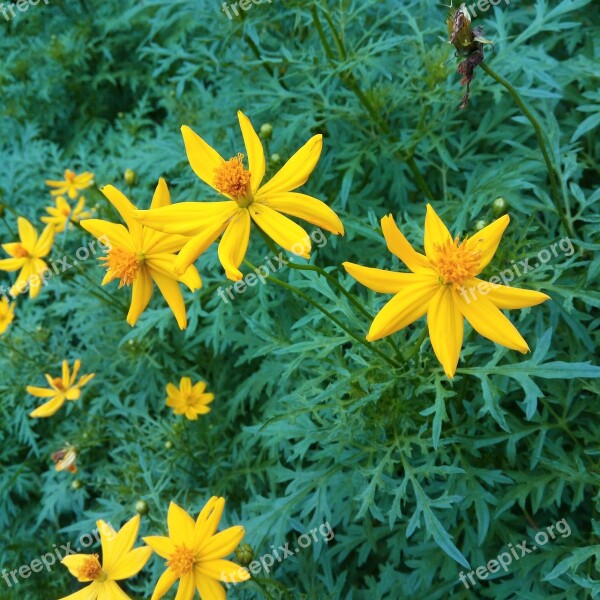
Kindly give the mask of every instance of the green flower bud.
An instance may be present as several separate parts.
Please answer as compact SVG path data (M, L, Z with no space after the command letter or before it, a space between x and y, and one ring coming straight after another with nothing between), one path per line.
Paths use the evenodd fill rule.
M262 139L267 140L271 139L273 130L272 124L266 123L262 125L261 125L259 134Z
M495 216L501 216L507 213L508 208L508 204L504 198L500 197L495 199L492 205L492 210Z
M275 153L271 155L270 158L271 163L276 164L280 162L281 160L281 158L279 154L277 153Z
M169 450L173 448L173 442L169 440L167 440L164 445L167 450Z
M241 565L245 566L249 564L253 559L254 554L253 553L253 548L248 544L241 544L235 551L236 558Z
M136 172L132 169L128 168L124 173L124 177L125 181L128 186L132 186L135 185L136 180L137 176Z
M76 479L71 482L71 489L76 490L81 489L84 485L84 484L80 479Z
M474 226L475 231L479 231L488 225L488 223L483 219L479 219L475 224L475 228Z
M149 507L146 501L142 500L138 500L135 505L135 510L141 515L146 515L149 511Z

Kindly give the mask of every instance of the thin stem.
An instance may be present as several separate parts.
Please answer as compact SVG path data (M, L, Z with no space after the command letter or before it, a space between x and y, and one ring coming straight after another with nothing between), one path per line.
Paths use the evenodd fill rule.
M564 227L568 234L574 235L574 231L572 225L567 218L565 208L560 198L555 174L556 170L550 158L547 148L547 144L540 125L536 118L523 101L515 88L505 79L492 70L485 61L480 63L481 68L491 77L508 90L519 108L532 125L535 131L536 135L546 166L551 187L553 200L560 219Z

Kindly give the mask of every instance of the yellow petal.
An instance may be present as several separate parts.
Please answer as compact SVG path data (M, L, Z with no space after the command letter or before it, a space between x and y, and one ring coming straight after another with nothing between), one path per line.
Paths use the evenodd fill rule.
M173 502L171 501L168 512L168 518L167 518L170 537L176 545L180 545L184 544L189 546L193 535L195 524L192 518L183 509Z
M455 373L459 358L462 345L464 328L463 317L454 302L452 292L449 286L441 286L439 290L431 300L427 316L427 321L431 343L436 356L442 365L447 376L452 379Z
M160 600L169 590L177 580L178 578L174 572L169 568L162 575L159 579L155 587L151 600Z
M127 316L127 323L133 327L140 316L147 307L152 295L153 284L147 267L142 267L132 285L132 297L130 309Z
M519 309L534 306L542 303L551 298L544 293L532 290L528 290L495 284L491 284L481 279L473 278L465 283L464 288L467 293L467 297L471 300L480 295L486 296L498 309Z
M53 415L61 408L65 401L65 397L57 396L48 402L39 407L30 413L29 416L33 418L44 418L49 417Z
M320 134L314 136L290 158L277 174L261 188L257 191L256 198L260 198L275 193L292 191L305 183L314 169L319 159L322 148L322 135Z
M193 572L184 575L180 578L178 590L174 600L192 600L195 594L195 577Z
M205 230L201 233L191 238L181 250L177 256L175 263L175 273L179 276L183 274L192 264L221 234L227 225L227 222L222 223L218 222L211 228Z
M374 319L367 336L367 340L374 341L394 333L422 317L428 310L430 301L439 288L439 283L429 276L414 274L415 279L413 283L394 296L381 310Z
M487 266L492 259L496 251L505 230L509 223L510 219L508 215L504 215L479 231L466 241L466 247L471 251L479 251L481 255L479 267L479 273Z
M203 181L217 191L218 191L214 184L215 174L215 170L223 164L224 160L217 151L208 144L190 128L184 125L181 129L184 141L187 156L191 166L196 175Z
M474 329L482 336L500 345L525 353L529 351L529 347L518 331L510 321L489 299L482 295L477 295L475 300L460 291L453 290L453 295L458 308Z
M131 252L136 252L139 250L134 243L130 234L123 224L116 224L98 219L87 219L81 221L80 226L102 242L106 246L123 248ZM108 239L108 244L105 243Z
M223 586L213 579L204 575L198 571L196 571L196 585L201 597L201 600L226 600L226 592Z
M311 243L311 239L304 229L283 215L272 209L264 205L255 202L249 206L250 215L261 229L278 244L287 250L306 259L310 258Z
M27 386L26 391L30 394L36 397L43 398L47 398L55 396L56 394L55 390L51 389L31 386Z
M196 521L194 531L193 547L197 549L201 547L208 538L214 534L217 528L225 506L225 498L212 496L209 500L200 513Z
M82 568L90 559L90 555L86 554L74 554L64 557L61 562L69 571L75 578L82 582L92 581L92 579L86 578L80 578L80 573Z
M181 330L187 329L187 320L186 309L182 294L177 281L172 277L167 277L161 273L151 270L152 277L172 311Z
M112 204L125 222L131 234L136 240L141 237L142 227L135 218L133 214L137 209L121 191L111 185L107 185L100 190Z
M344 228L342 222L334 211L325 203L317 199L307 195L294 192L265 194L263 192L257 202L265 205L279 212L300 218L337 235L344 235Z
M168 560L175 551L175 545L171 538L163 536L149 536L143 537L143 541L156 553L161 557Z
M132 550L119 558L118 562L110 569L104 568L110 578L116 580L121 580L130 578L136 575L145 565L149 559L152 553L152 548L145 546Z
M426 257L414 250L397 226L391 214L381 218L381 226L389 251L398 257L413 272L418 273L433 272Z
M119 563L120 559L132 549L138 534L140 521L140 515L138 514L126 523L119 531L112 540L108 552L103 553L103 564L105 572L112 571L108 574L114 579L119 579L112 575L113 568Z
M43 231L40 237L35 246L33 254L37 257L40 258L44 257L48 255L52 247L54 241L55 231L54 227L52 225L48 225Z
M257 191L261 183L265 173L265 158L263 148L260 139L247 116L238 110L238 118L244 141L248 158L249 170L251 173L251 188L253 193Z
M249 210L240 210L231 220L218 246L218 256L228 278L235 281L241 280L243 276L238 267L243 260L246 253L249 241L251 221Z
M22 268L28 260L25 258L11 258L9 259L4 259L0 260L0 270L10 272L15 271Z
M222 558L228 555L235 550L245 535L244 527L240 526L234 526L216 534L206 540L204 544L198 551L202 562L214 560Z
M371 268L348 262L344 262L343 265L346 271L359 282L369 288L377 292L384 293L397 293L415 281L421 281L423 276L419 274L394 272L375 268Z
M150 208L154 209L170 205L171 203L170 193L167 185L165 180L161 177L158 182L157 186L154 193Z
M436 255L435 246L444 244L449 241L452 241L452 237L447 228L430 204L427 204L427 210L425 222L424 247L427 257L432 257Z
M98 597L99 584L97 582L93 582L88 586L68 596L62 598L59 600L96 600Z
M198 565L197 570L201 574L216 580L232 582L233 581L237 581L239 582L248 580L250 576L249 572L244 568L237 564L227 560L218 559L220 560L203 561Z
M123 591L115 581L108 580L104 582L99 584L98 600L131 600L129 596Z
M18 217L18 226L19 236L24 247L32 254L34 253L34 249L38 239L38 235L35 229L29 221L23 217Z

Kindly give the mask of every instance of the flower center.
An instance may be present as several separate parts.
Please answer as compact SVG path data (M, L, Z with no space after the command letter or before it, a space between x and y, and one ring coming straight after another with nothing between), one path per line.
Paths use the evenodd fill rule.
M66 181L73 183L75 179L76 178L76 174L72 171L68 169L65 172L65 177Z
M62 214L66 217L68 217L71 213L71 212L70 208L63 208L62 210Z
M113 277L120 279L119 289L124 285L131 285L136 278L143 260L140 256L135 253L129 251L118 247L110 250L106 256L99 259L104 262L104 265L110 272Z
M459 287L465 280L476 275L479 271L480 257L481 253L468 247L466 238L460 244L458 236L453 240L448 241L444 244L435 246L436 256L431 262L438 273L441 283L446 284L452 283L455 288Z
M219 192L226 194L234 198L241 207L245 207L252 203L250 188L251 172L245 169L243 163L244 154L238 153L237 157L233 157L215 169L214 185Z
M168 562L166 564L175 574L179 578L186 574L192 572L197 561L196 557L193 551L183 545L176 547Z
M64 390L64 388L62 378L58 377L57 377L53 379L53 383L56 388L60 390Z
M15 257L20 258L24 258L29 256L29 252L26 250L22 244L17 244L14 249L13 254Z
M99 580L102 581L106 580L107 576L103 571L99 561L99 556L97 554L87 556L79 568L77 574L77 578L81 581Z

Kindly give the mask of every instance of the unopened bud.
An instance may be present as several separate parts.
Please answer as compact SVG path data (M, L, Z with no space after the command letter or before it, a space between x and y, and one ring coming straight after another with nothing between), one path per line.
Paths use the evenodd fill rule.
M262 125L261 125L259 134L262 139L267 140L271 139L273 130L272 124L266 123Z
M500 197L495 199L492 205L492 210L495 216L500 216L506 214L508 208L508 204L504 198Z
M149 511L149 507L146 501L142 500L138 500L135 505L135 511L141 515L146 515Z
M253 559L254 554L253 553L253 548L248 544L241 544L237 549L236 547L235 554L236 558L241 565L245 566L249 564Z
M71 482L71 487L73 490L77 490L82 488L84 485L84 484L80 479L76 479Z
M124 173L124 177L125 181L128 186L132 186L135 184L137 176L136 172L132 169L128 168Z
M281 160L281 158L279 154L277 153L275 153L271 155L270 158L271 163L276 164L280 162Z
M475 223L475 230L478 231L479 231L487 226L488 224L485 220L481 219Z
M167 450L169 450L173 448L173 442L169 440L167 440L164 445Z

